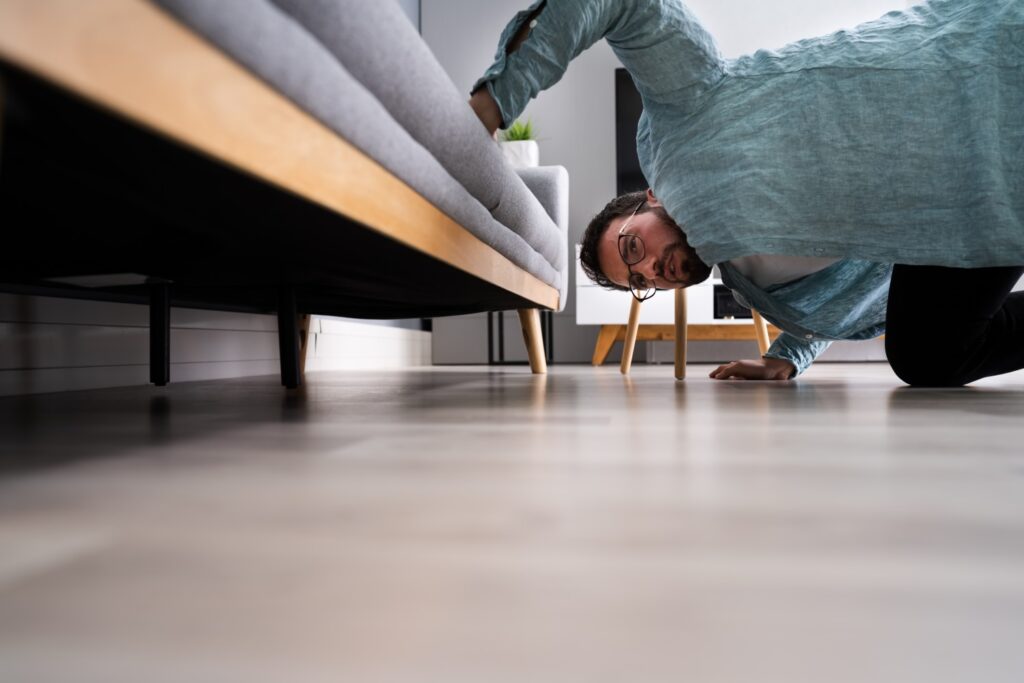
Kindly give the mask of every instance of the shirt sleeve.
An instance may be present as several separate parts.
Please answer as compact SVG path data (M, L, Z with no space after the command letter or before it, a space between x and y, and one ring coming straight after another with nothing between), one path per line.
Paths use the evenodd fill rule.
M486 86L500 109L503 128L514 121L537 94L558 82L573 58L604 37L631 75L645 102L684 103L713 86L724 74L724 64L713 38L700 24L690 10L678 0L539 0L527 9L518 13L502 32L494 62L474 85L472 91ZM522 25L538 10L528 36L515 52L508 54L508 46Z
M784 332L776 338L763 357L782 359L791 362L796 368L793 379L803 373L813 362L819 356L831 345L831 341L817 341L805 340L791 334Z

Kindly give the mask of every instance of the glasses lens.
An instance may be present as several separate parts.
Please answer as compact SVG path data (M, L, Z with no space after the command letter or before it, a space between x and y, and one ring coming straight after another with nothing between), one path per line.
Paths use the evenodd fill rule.
M629 266L634 265L642 261L645 255L645 247L643 242L638 236L630 234L623 234L619 236L619 247L620 255L625 264Z

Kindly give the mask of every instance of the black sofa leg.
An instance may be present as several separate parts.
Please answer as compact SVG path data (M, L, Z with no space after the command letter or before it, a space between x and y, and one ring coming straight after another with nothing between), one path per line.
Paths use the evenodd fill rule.
M169 382L170 358L170 285L166 283L151 284L150 293L150 382L157 386L164 386Z
M301 384L300 356L299 351L300 347L298 321L294 289L289 286L283 286L279 293L278 316L278 327L282 384L289 389L298 388Z

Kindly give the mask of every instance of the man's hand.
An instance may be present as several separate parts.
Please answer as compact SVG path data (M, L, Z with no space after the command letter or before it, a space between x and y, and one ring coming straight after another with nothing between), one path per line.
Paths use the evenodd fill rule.
M708 376L713 379L766 380L789 380L795 373L796 367L787 360L772 358L764 358L756 360L744 360L736 361L720 366Z
M502 123L500 110L496 102L485 85L472 94L469 103L489 134L493 137Z

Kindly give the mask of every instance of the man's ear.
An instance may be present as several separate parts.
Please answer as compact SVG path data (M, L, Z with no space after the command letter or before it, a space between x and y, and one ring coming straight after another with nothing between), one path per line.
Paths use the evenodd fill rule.
M652 189L648 188L646 192L647 202L649 206L654 207L660 207L662 206L659 200L655 196Z

